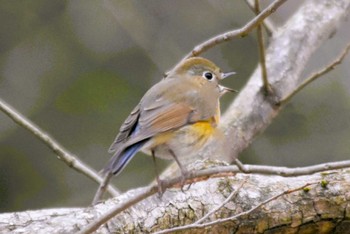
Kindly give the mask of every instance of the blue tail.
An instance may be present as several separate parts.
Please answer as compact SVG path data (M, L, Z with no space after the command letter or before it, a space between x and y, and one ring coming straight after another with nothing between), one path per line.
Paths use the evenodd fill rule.
M115 175L119 174L125 167L130 161L133 157L141 148L147 141L149 139L146 139L128 147L125 149L120 153L116 153L109 162L103 171L112 173Z

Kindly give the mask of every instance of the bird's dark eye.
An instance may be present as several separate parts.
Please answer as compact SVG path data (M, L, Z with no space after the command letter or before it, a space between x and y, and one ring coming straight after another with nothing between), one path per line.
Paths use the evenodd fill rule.
M207 71L203 73L203 77L207 79L207 80L211 80L215 77L214 76L211 72Z

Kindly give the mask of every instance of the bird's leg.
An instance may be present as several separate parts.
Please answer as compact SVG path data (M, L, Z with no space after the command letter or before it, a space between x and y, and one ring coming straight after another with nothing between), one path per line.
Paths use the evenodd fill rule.
M156 159L154 150L151 150L152 157L154 165L156 177L156 179L158 187L158 193L159 197L163 197L162 196L164 192L164 190L162 186L162 182L159 177L159 173L157 167Z
M174 150L169 149L169 152L173 157L178 165L180 169L182 178L181 181L181 189L184 193L183 185L184 187L186 180L189 173L188 172L182 165L178 159L176 155L173 151Z

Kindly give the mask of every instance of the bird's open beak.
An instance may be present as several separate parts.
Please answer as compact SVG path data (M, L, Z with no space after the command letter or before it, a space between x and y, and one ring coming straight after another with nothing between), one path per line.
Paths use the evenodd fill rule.
M224 79L232 75L236 74L236 72L229 72L227 73L221 73L221 79Z
M229 92L238 92L237 90L233 89L220 85L219 86L220 94L221 96L226 93ZM236 72L229 72L227 73L221 73L221 79L224 79L232 75L236 74Z
M233 89L220 85L219 84L219 88L220 96L228 92L239 92L237 90Z

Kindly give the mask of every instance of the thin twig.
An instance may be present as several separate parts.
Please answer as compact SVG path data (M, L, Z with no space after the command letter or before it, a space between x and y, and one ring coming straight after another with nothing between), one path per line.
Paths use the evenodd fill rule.
M103 195L108 187L109 183L110 180L113 175L112 173L108 172L104 177L102 182L101 182L99 187L96 193L95 194L94 199L93 197L92 205L96 205L99 201L100 202L103 196Z
M234 198L232 197L235 197L246 182L248 178L244 179L246 180L241 181L243 182L235 189L237 190L232 191L230 195L218 206L216 207L201 218L197 220L194 224L199 224L206 220L208 217L220 209L226 204Z
M268 35L268 36L272 36L273 34L276 30L276 28L271 20L267 19L266 19L261 23L264 27L264 28L266 31ZM255 12L254 0L245 0L245 1L250 9L254 12Z
M79 160L65 149L54 139L50 136L28 119L22 115L18 112L12 107L0 99L0 110L4 113L10 118L17 124L21 126L27 130L40 140L47 146L57 155L59 159L78 172L83 174L99 184L101 183L102 179L94 170ZM108 186L108 191L112 196L116 196L120 193L112 186Z
M216 36L198 45L188 54L183 58L185 59L191 57L197 56L202 53L206 51L214 46L239 36L242 37L246 36L249 33L256 27L267 17L271 14L287 0L276 0L263 10L260 14L255 17L244 26L242 28L226 32L222 34Z
M297 176L308 175L320 172L331 170L346 168L350 167L350 160L348 160L318 164L310 166L302 167L291 168L283 167L268 166L260 165L253 165L243 164L236 158L235 163L237 166L227 166L228 168L221 167L221 172L227 172L229 171L233 173L239 171L247 174L251 173L255 173L269 175L277 175L285 177L290 177Z
M331 63L330 64L319 71L314 73L308 78L303 81L299 86L288 95L280 100L278 103L278 105L282 105L286 103L295 95L300 91L307 85L318 78L331 71L335 68L335 66L339 65L346 56L348 53L350 49L350 43L349 43L339 56Z
M244 173L247 173L245 167L245 166L240 160L236 158L234 162L240 171Z
M262 29L262 27L260 23L257 27L257 37L258 41L259 57L261 70L261 74L263 83L263 88L266 95L272 92L270 85L268 81L267 71L265 57L265 50L264 39ZM255 12L257 16L260 12L260 7L259 0L255 0Z
M240 213L236 215L221 219L218 219L214 221L201 224L199 224L195 223L179 227L175 227L170 229L163 230L158 232L153 233L157 234L172 233L173 232L186 230L199 228L203 228L220 224L230 221L236 220L253 212L263 206L274 200L275 200L284 195L292 193L304 189L304 188L313 184L317 184L319 182L315 182L311 183L308 183L304 185L297 188L284 191L262 202L248 210Z
M348 160L333 162L324 163L310 166L293 168L281 167L274 166L256 165L243 164L238 160L236 160L236 165L228 166L220 166L199 171L197 171L195 175L199 177L206 177L220 172L223 173L228 173L232 174L242 172L240 173L249 174L276 175L284 177L291 177L307 175L332 170L338 169L349 168L350 166L350 160ZM235 166L239 164L241 166Z

